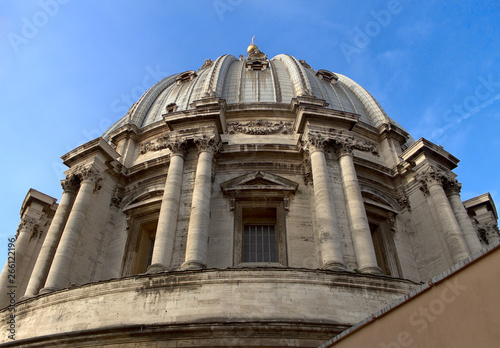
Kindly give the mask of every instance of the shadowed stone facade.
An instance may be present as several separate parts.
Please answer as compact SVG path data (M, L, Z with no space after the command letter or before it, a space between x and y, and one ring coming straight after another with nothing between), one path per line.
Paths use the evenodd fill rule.
M73 347L83 345L144 347L217 346L315 346L341 332L499 238L495 206L488 193L462 204L459 184L453 171L459 160L440 147L424 139L416 141L384 112L380 105L366 90L345 76L325 70L315 70L303 61L284 54L269 59L252 43L245 57L221 56L216 61L206 60L200 69L169 76L154 85L103 136L78 147L61 158L68 168L59 205L52 198L31 189L24 201L16 244L16 342L9 339L4 328L0 341L7 346L17 344L32 347L52 345ZM8 291L9 262L1 275L2 294ZM0 312L3 325L9 320L9 306ZM2 308L10 305L10 297L0 297Z

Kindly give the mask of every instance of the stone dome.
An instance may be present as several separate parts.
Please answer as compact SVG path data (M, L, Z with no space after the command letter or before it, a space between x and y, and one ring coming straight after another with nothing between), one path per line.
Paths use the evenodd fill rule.
M289 106L294 98L301 96L308 96L325 101L325 108L358 115L359 121L374 127L379 127L383 124L398 124L389 118L375 98L361 86L346 76L323 69L315 70L304 61L287 54L280 54L271 59L257 49L257 53L250 52L246 59L225 55L221 56L214 61L207 59L201 68L172 75L164 78L149 89L130 109L127 114L118 121L105 133L104 137L125 124L131 124L142 128L163 120L161 115L169 108L173 111L183 111L195 109L194 102L208 96L223 99L228 107L238 108L257 103L263 107L268 108L270 104L285 107Z
M324 70L317 70L289 55L279 55L270 59L254 45L245 58L225 55L214 61L206 60L200 69L169 76L152 86L104 136L90 141L60 157L67 167L60 201L31 189L21 207L21 221L16 238L16 292L0 298L0 320L10 324L10 303L15 303L18 346L34 347L56 345L60 347L97 346L153 347L182 346L316 346L370 316L433 277L499 240L493 201L486 195L461 203L460 186L453 171L459 160L437 145L422 138L416 141L390 118L367 91L347 77ZM9 262L0 276L0 292L9 293ZM0 344L9 341L4 334Z

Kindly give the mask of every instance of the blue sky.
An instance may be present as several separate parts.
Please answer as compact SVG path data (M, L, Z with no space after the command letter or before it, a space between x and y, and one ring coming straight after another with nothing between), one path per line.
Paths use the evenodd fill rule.
M500 205L500 191L498 182L500 143L500 3L496 1L283 1L217 0L200 1L52 0L30 1L2 0L0 8L0 109L3 127L0 145L5 151L0 174L0 220L0 263L5 263L7 238L16 234L21 203L30 187L59 199L62 193L59 182L64 168L59 157L79 145L99 136L114 122L124 115L133 102L151 85L165 76L188 70L197 70L207 58L214 59L223 54L244 55L253 35L259 48L270 57L284 52L305 60L316 70L325 69L349 76L372 93L389 115L405 128L416 139L424 137L441 145L462 161L455 171L463 185L462 196L464 200L489 191Z

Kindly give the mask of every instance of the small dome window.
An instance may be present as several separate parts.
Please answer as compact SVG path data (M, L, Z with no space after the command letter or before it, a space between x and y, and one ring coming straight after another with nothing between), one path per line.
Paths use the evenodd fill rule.
M327 70L321 69L315 74L321 79L325 79L329 81L334 83L338 80L338 76L334 73L331 72Z
M176 111L177 110L177 106L176 103L171 103L166 106L166 113L172 113Z
M192 70L193 71L187 71L183 73L176 77L176 79L175 79L178 84L187 82L193 79L198 76L197 75L196 72Z

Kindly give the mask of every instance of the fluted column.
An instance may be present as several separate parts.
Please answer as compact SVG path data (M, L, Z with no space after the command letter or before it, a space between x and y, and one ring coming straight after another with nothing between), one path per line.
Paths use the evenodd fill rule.
M438 216L441 220L441 226L443 230L444 236L454 262L458 262L470 256L470 254L466 243L449 201L442 186L442 182L445 175L440 171L431 167L429 170L420 177L424 192L428 191L429 194L433 202Z
M199 149L197 166L192 201L187 240L185 261L181 267L183 269L201 269L206 268L206 261L208 242L208 234L210 218L211 180L213 156L218 144L216 138L204 136L195 139L195 143Z
M322 268L334 270L345 270L346 267L343 260L342 249L342 240L339 232L333 197L332 190L329 184L329 178L327 165L324 150L327 143L326 139L318 135L309 135L306 148L309 152L312 172L316 214L322 260Z
M339 161L343 186L346 197L346 203L348 215L357 262L360 272L364 273L381 274L381 270L378 266L370 230L366 213L353 161L352 152L349 142L343 141L337 143L337 151L339 155Z
M78 182L74 175L70 175L65 179L60 182L63 188L63 194L43 244L36 262L24 295L23 298L34 297L44 285L58 245L76 196Z
M473 254L480 250L481 250L481 245L478 237L470 219L462 202L460 195L461 185L456 179L451 178L445 182L446 193L447 193L451 206L465 239L466 243L468 246L471 254Z
M171 151L171 157L159 216L152 258L152 263L148 268L148 273L152 273L170 270L170 266L174 247L174 242L179 208L180 202L186 144L185 140L168 143L168 146Z
M9 304L10 298L8 295L9 291L9 285L13 286L13 290L21 278L22 280L22 274L25 270L21 267L30 239L35 231L39 227L36 220L28 216L24 216L21 220L17 233L13 252L7 255L15 260L11 264L16 265L13 267L9 267L9 259L7 262L0 276L0 308L4 308ZM13 269L12 273L9 273L9 269ZM9 278L9 274L13 274L13 277ZM16 291L16 297L20 295Z
M72 259L80 236L81 231L84 225L86 214L91 202L92 193L96 188L96 183L101 180L98 171L92 167L87 167L82 169L77 173L80 177L81 181L80 187L65 227L58 247L57 248L44 288L40 292L41 294L57 290L68 286L68 277Z

